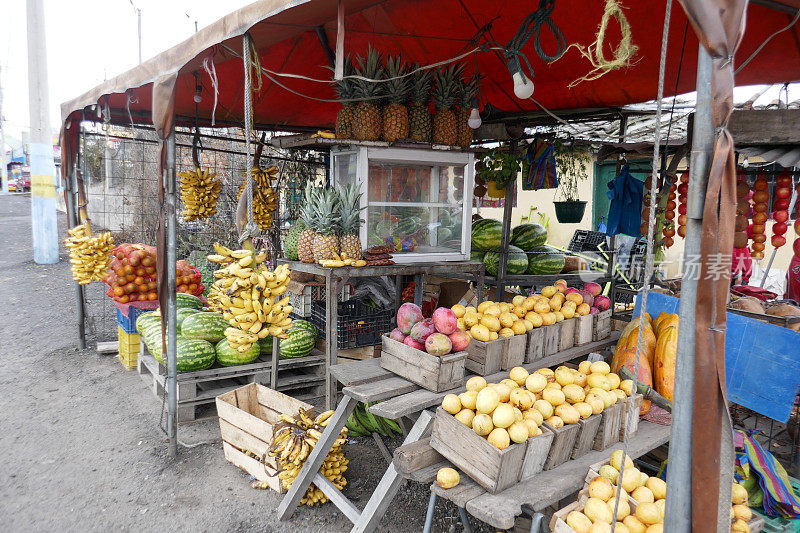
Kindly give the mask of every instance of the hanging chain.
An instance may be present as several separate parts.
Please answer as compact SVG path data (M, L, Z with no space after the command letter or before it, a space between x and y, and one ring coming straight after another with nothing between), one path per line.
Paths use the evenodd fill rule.
M247 202L248 221L244 233L245 236L257 236L259 231L258 226L254 223L253 206L253 194L254 182L252 174L251 151L251 136L253 116L252 114L251 57L251 38L249 33L245 33L243 40L244 86L244 119L246 158L245 164L246 168L246 174L245 191Z

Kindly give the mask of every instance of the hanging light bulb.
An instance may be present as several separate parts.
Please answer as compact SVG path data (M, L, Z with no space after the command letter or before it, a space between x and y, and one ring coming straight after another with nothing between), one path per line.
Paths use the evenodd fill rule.
M202 98L201 94L202 88L201 86L197 86L195 96L194 94L193 100L194 102L199 104L202 100Z
M749 167L749 162L747 157L745 156L743 161L741 164L742 167L746 169L747 168Z
M472 107L468 120L468 126L472 129L477 129L481 126L482 120L479 111L477 107Z
M527 99L532 96L534 89L533 82L520 70L515 71L512 75L512 79L514 83L514 88L513 88L515 96L520 99Z

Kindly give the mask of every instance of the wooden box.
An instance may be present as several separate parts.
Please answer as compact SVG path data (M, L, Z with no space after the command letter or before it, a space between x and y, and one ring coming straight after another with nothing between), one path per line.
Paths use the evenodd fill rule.
M593 317L592 340L597 341L605 339L609 337L611 333L611 322L612 310L610 309L592 315L586 315Z
M576 459L586 454L593 449L594 443L602 418L601 414L596 414L584 419L579 420L578 424L580 427L571 455L571 459Z
M538 328L533 328L527 332L527 345L524 363L531 363L539 360L544 357L544 329L540 327Z
M637 434L640 415L639 416L641 406L643 402L643 395L634 392L632 396L628 397L625 401L621 402L623 406L620 427L620 441L623 441L626 430L629 431L629 437L633 437ZM633 407L632 412L630 411L632 403Z
M574 319L566 319L559 323L561 328L559 338L559 351L564 351L573 347L574 345L575 328L576 320Z
M511 337L500 337L496 340L485 342L472 339L466 350L467 358L465 365L466 369L473 373L483 376L494 374L502 370L508 370L516 366L520 366L525 360L527 344L527 335L515 335Z
M433 425L430 445L443 456L490 493L497 493L519 482L529 441L521 443L513 443L501 451L440 407L437 410Z
M555 434L545 426L541 426L542 434L532 437L527 440L527 449L521 470L520 480L528 479L543 471Z
M559 428L554 428L547 423L543 424L554 433L553 441L546 461L544 465L544 470L549 470L555 468L570 459L581 427L579 423L565 425Z
M574 346L581 346L589 343L593 341L594 321L594 315L585 315L583 316L577 316L572 319L575 323L574 338Z
M544 331L543 348L543 358L558 353L559 349L560 339L561 323L557 323L549 326L542 326L540 329Z
M260 481L265 482L274 490L280 493L285 493L278 478L278 470L275 458L269 457L267 453L272 441L274 427L279 421L279 414L297 415L300 408L309 411L310 416L314 416L312 406L256 383L252 383L216 397L216 403L225 458ZM244 452L253 453L258 459L252 457Z
M392 339L387 335L382 335L382 352L380 360L381 367L394 373L433 392L439 392L459 387L465 383L465 362L467 358L467 351L452 353L441 357L435 356L408 346Z
M618 402L603 410L600 414L602 418L595 440L594 445L594 450L602 450L606 449L618 441L619 443L620 429L623 411L623 406L622 402Z

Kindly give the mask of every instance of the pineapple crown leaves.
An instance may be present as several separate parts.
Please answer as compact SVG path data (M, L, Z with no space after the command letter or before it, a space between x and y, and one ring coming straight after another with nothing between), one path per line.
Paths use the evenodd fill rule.
M337 97L342 103L347 103L354 98L355 84L355 80L347 77L354 75L355 69L350 52L344 57L343 70L344 79L335 81L334 91L335 90ZM333 67L326 67L332 71L336 70Z
M433 71L429 69L420 70L420 65L416 62L412 68L414 72L412 79L411 99L413 103L421 105L427 105L431 97L431 90L433 82Z
M362 195L356 183L351 183L337 187L339 219L342 234L358 234L363 220L360 215L361 211L367 208L366 206L362 207L360 203Z
M462 109L470 109L473 105L473 100L479 91L480 83L480 76L476 74L472 76L472 77L462 81L459 88L459 104Z
M372 80L379 80L383 79L385 74L382 55L370 45L366 58L357 54L356 58L355 75ZM363 79L354 79L354 96L360 100L372 103L380 98L382 90L380 82L361 80Z
M323 235L334 235L338 232L340 223L339 214L339 197L334 189L324 189L319 192L317 198L314 208L316 226L316 233Z
M448 65L438 68L434 75L435 85L433 91L433 97L437 109L450 109L454 106L459 90L464 69L463 63L452 63Z
M316 212L315 207L319 193L319 189L313 186L311 182L307 182L305 187L303 204L300 209L300 219L308 229L316 230Z
M387 81L381 84L382 94L389 103L398 104L404 104L407 100L411 85L410 77L407 76L408 70L407 66L403 62L402 58L399 54L396 56L388 56L386 59L386 75Z

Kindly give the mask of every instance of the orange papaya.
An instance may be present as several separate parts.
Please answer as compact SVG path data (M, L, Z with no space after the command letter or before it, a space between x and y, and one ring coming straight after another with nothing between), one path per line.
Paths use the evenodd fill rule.
M679 319L677 314L667 314L663 319L654 324L654 332L658 338L665 329L672 326L677 327L679 323Z
M636 351L636 346L621 351L612 361L612 372L619 373L623 367L628 368L631 374L635 374ZM653 381L651 369L646 357L643 356L639 358L638 380L642 383L653 387ZM640 417L648 413L651 407L651 402L648 400L644 400L640 409Z
M636 348L638 342L639 328L639 323L638 319L634 319L624 330L616 346L614 357L616 358L619 353L629 348ZM645 328L643 334L643 339L642 352L646 355L648 362L652 369L657 338L652 328L649 323L645 323Z
M656 346L653 371L654 385L655 390L669 401L673 401L678 335L678 328L674 326L669 326L664 328L658 338Z

